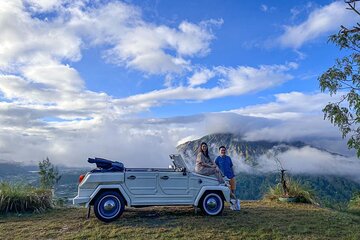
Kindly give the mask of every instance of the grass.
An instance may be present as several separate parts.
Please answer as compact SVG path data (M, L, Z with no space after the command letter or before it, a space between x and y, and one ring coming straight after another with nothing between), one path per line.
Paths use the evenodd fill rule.
M287 183L288 188L289 192L288 197L296 197L298 200L298 202L305 203L317 204L314 192L297 181L293 180L289 180ZM281 183L279 183L273 187L269 187L269 191L264 195L264 199L274 201L278 201L279 197L284 197L283 189Z
M0 213L4 214L13 212L17 213L32 212L40 212L52 207L52 198L51 191L39 189L32 187L32 186L20 183L16 183L0 182Z
M355 192L352 198L349 203L348 208L349 212L350 212L360 215L360 192L357 192L356 194Z
M127 208L119 220L109 224L105 224L96 219L93 213L90 219L86 219L86 208L55 209L39 214L27 214L20 216L13 215L4 217L0 215L0 236L6 239L138 239L262 239L360 239L360 216L335 211L308 204L297 204L256 201L254 202L242 202L242 210L238 212L231 211L226 207L222 216L212 217L202 215L200 212L196 213L192 207L157 207L136 209L132 208Z

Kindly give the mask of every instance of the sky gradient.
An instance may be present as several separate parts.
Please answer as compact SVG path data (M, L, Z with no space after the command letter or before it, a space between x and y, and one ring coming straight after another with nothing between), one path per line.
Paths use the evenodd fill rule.
M136 1L6 0L0 3L0 159L5 160L35 163L48 156L54 163L75 166L86 166L86 158L96 156L117 159L131 166L167 166L167 156L175 151L176 144L216 132L233 132L241 135L247 140L279 140L284 141L299 140L353 157L353 152L346 151L346 144L341 138L338 130L323 119L322 109L328 102L338 98L319 91L318 77L334 63L335 58L346 54L327 41L329 35L336 33L341 25L352 27L360 18L348 10L343 1L163 1L159 0Z

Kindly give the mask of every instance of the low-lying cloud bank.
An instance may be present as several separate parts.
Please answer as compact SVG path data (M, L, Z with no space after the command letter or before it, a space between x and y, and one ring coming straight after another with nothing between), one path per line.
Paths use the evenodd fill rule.
M316 127L321 125L328 131L319 131L315 128L308 128L307 121L292 123L275 119L269 119L239 115L234 113L211 113L184 117L178 117L163 119L130 119L124 120L104 119L82 120L75 124L71 122L49 122L45 125L33 126L31 134L18 131L17 127L4 129L0 134L0 145L1 159L24 162L30 164L35 164L40 160L48 156L55 164L73 167L80 167L89 166L86 160L90 157L101 157L123 162L126 167L167 167L170 163L168 155L176 152L176 146L182 142L199 138L210 133L232 132L240 135L247 140L289 141L300 140L331 151L349 155L345 156L332 154L309 146L300 149L292 148L278 156L284 168L295 174L328 174L345 176L360 181L358 174L360 170L360 160L356 158L352 152L347 150L345 141L340 138L338 130L320 118L313 117L312 122ZM258 164L255 168L250 166L239 156L232 156L236 172L268 173L277 171L276 161L264 155L257 159ZM295 125L303 131L294 129Z
M353 179L360 183L360 178L358 174L360 171L360 160L355 157L347 157L330 153L308 146L299 149L292 148L285 152L278 155L278 156L283 168L287 170L291 174L327 175L333 175L342 176ZM279 168L279 166L273 158L263 155L258 160L259 165L257 168L262 172L276 172Z

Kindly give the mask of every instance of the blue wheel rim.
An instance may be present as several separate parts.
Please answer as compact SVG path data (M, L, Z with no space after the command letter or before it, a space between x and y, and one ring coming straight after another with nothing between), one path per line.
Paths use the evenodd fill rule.
M120 200L115 196L111 195L106 195L108 196L104 196L99 202L98 206L98 210L100 214L103 218L110 219L114 217L120 212L121 206ZM110 207L109 208L109 203L112 206Z
M221 210L222 206L222 201L219 196L215 195L208 195L204 200L204 206L209 214L216 214Z

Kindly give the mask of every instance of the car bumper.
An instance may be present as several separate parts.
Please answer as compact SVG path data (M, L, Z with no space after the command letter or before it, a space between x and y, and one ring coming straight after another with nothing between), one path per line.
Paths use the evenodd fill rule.
M90 197L82 197L76 196L73 200L73 204L81 204L79 205L83 204L87 204L90 200Z

